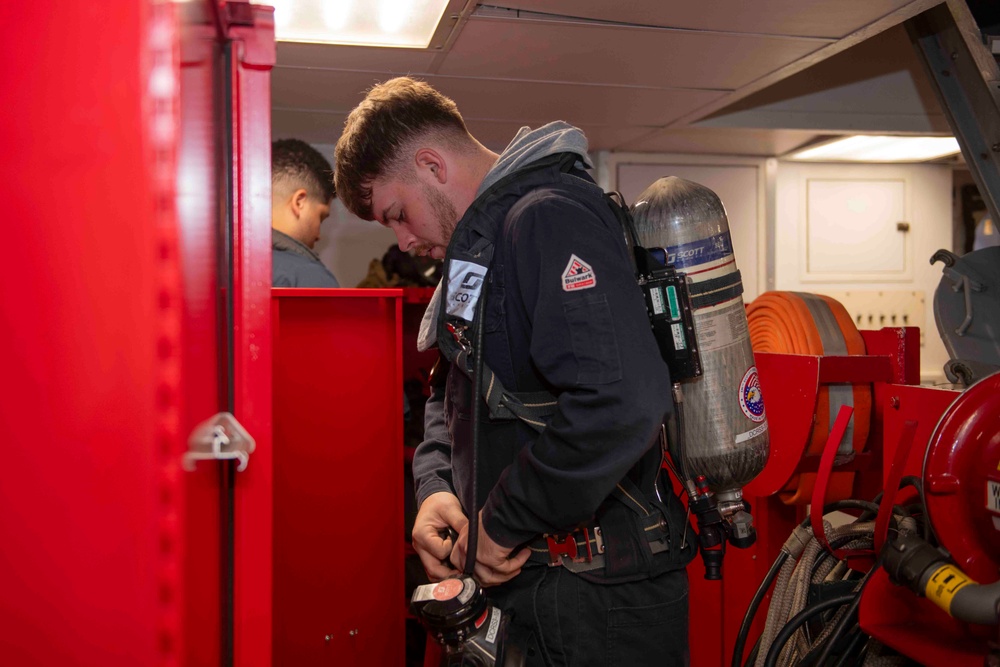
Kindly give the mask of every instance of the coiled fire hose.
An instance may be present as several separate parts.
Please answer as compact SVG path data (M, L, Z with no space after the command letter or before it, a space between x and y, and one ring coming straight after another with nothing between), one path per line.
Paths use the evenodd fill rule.
M865 355L865 343L852 318L842 304L827 296L799 292L771 291L761 295L748 305L747 313L751 344L755 354L760 352L826 356ZM853 406L854 413L838 449L827 497L852 497L853 472L836 472L836 466L850 461L856 453L863 451L869 434L872 402L872 390L869 384L837 384L819 385L814 428L805 453L820 456L835 419L842 405ZM793 476L779 495L785 504L804 504L809 503L817 474L809 472Z

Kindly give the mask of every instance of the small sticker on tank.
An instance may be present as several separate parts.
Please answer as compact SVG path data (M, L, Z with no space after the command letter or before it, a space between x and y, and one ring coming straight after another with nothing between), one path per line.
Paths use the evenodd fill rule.
M668 263L679 269L714 262L733 255L732 241L728 230L710 237L696 240L686 243L665 248Z
M762 423L749 431L736 435L735 440L735 444L740 444L756 437L768 431L767 423Z
M672 320L677 320L681 318L676 288L672 285L667 287L667 294L670 311L670 316Z
M740 384L739 391L739 402L741 409L746 416L748 418L755 422L762 422L765 418L765 412L762 394L760 387L758 373L755 366L751 366L744 375Z
M664 296L662 288L654 287L649 292L652 305L653 313L657 315L664 313L666 309L664 301Z
M681 323L675 323L670 325L674 344L674 349L678 351L687 349L687 347Z

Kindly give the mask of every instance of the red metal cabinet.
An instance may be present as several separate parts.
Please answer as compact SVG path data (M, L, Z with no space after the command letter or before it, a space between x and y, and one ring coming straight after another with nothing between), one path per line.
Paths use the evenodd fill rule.
M273 665L368 667L403 665L405 639L403 482L402 323L402 289L371 290L275 289L273 293L274 541Z

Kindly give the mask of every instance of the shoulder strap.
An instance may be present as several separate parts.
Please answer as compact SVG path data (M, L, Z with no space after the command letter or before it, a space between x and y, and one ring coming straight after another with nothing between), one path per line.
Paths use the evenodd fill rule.
M484 364L480 381L479 393L488 405L490 418L497 420L508 420L519 419L539 433L547 426L547 418L554 414L557 403L556 397L547 391L531 392L514 392L508 391L490 368ZM618 193L607 194L594 186L626 231L626 240L632 245L636 237L630 214L623 204L622 196ZM557 161L560 171L567 174L572 169L577 157L572 154L563 154ZM459 369L471 369L471 364L467 363L468 349L463 347L456 359ZM470 380L474 379L469 372Z
M490 368L484 364L480 381L479 393L488 406L490 418L495 420L508 421L519 419L538 432L543 431L547 424L547 418L554 414L557 400L550 392L509 392ZM459 369L469 368L466 351L461 351L456 360Z

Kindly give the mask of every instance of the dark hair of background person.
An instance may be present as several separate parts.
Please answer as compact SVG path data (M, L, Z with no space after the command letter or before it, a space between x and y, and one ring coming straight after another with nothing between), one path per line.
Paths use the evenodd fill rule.
M330 202L335 195L332 167L326 158L306 142L296 139L282 139L272 143L272 188L276 190L281 189L294 190L303 187L309 196L326 203Z

